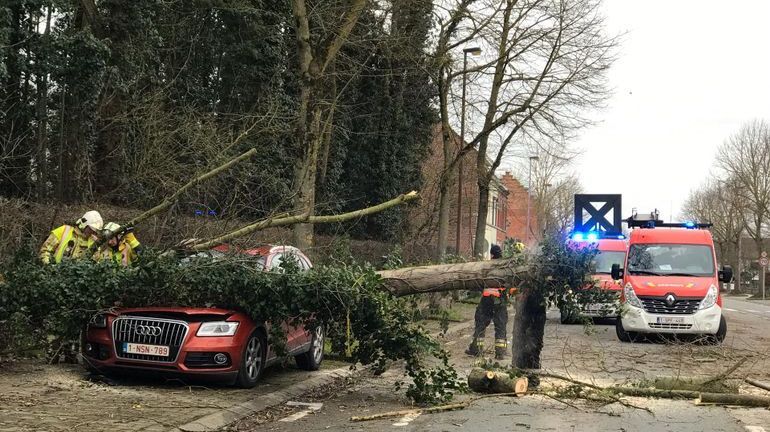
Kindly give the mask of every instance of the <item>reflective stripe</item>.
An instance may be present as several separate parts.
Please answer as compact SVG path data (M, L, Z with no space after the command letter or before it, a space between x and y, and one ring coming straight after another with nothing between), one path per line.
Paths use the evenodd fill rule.
M483 292L483 296L485 297L489 297L491 296L496 297L500 297L501 295L501 288L485 288Z
M73 234L72 236L73 228L70 226L65 224L63 234L59 240L59 244L54 254L54 263L60 263L63 257L68 244L72 240ZM75 245L73 245L74 250Z
M506 348L507 346L507 340L503 339L496 339L495 342L495 347Z

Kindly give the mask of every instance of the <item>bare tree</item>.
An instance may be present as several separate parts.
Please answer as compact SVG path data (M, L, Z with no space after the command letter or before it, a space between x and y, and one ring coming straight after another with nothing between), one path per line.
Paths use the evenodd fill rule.
M604 19L599 12L600 0L507 0L500 16L485 31L486 43L495 48L495 59L485 73L480 85L484 87L485 101L478 110L484 119L481 128L463 149L462 153L478 147L477 161L479 198L474 254L479 256L485 249L484 236L490 190L490 183L503 158L514 144L549 141L563 142L577 130L590 122L585 116L587 109L600 106L609 94L605 74L613 60L613 52L618 42L617 38L605 36Z
M729 192L741 201L744 211L739 212L743 219L743 227L755 242L758 251L763 250L763 239L766 233L770 219L770 176L767 171L770 166L770 125L763 120L756 120L746 124L735 134L726 140L718 152L717 163L729 179L732 186Z
M292 0L292 11L295 22L297 45L298 69L300 87L297 119L295 137L300 154L296 167L294 178L296 193L294 201L294 210L300 214L306 213L312 216L315 204L316 184L319 157L324 141L323 125L332 121L333 110L323 108L323 80L356 24L366 5L366 0L350 0L339 14L341 18L338 23L325 23L312 27L306 0ZM294 244L301 248L309 248L313 241L313 225L305 223L294 225L293 238Z
M545 231L550 232L555 231L566 232L572 229L574 225L574 195L582 192L583 188L577 176L572 173L557 180L548 187L542 196L537 199L537 203L542 206L541 226L543 226Z
M569 170L578 153L570 149L567 143L552 141L547 141L536 146L528 152L539 155L533 167L530 189L533 196L533 214L539 222L538 226L544 231L565 230L570 226L573 213L573 196L568 196L579 192L581 188L579 181ZM537 236L538 233L530 232L529 236Z

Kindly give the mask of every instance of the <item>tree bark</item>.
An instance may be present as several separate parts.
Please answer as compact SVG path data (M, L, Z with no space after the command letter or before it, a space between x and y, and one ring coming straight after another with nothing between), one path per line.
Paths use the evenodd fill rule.
M440 292L460 290L482 290L489 287L516 286L527 276L528 266L515 266L511 260L490 260L455 264L436 265L387 270L377 272L382 279L382 287L395 296L401 296L434 292Z
M448 243L449 223L450 203L448 179L446 178L449 174L442 174L439 183L439 208L438 221L437 244L434 258L439 261L446 253ZM455 252L459 255L459 250Z
M516 304L516 313L514 318L512 352L512 366L521 369L540 369L540 356L543 346L543 341L546 318L545 300L540 292L532 289L525 289L518 296Z
M479 194L479 200L477 210L478 217L475 229L475 235L473 253L476 258L482 258L485 252L491 245L486 244L486 237L485 239L490 194L490 190L489 186L490 182L485 172L483 173L479 170L479 180L478 184Z
M526 394L528 387L528 380L526 377L512 378L506 373L491 371L479 368L473 368L468 376L468 385L470 389L480 393L513 393L518 396Z
M745 394L713 393L701 393L695 404L735 405L736 406L759 407L770 407L770 397Z

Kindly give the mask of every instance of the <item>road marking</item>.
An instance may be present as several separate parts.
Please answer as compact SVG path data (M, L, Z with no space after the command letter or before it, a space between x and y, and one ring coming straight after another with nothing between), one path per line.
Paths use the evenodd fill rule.
M417 411L413 412L405 415L397 422L392 425L395 427L401 427L406 426L421 415L421 412Z
M744 427L747 431L748 432L766 432L764 428L760 426L748 426L748 425Z
M323 404L321 403L307 403L290 401L286 403L287 406L298 407L304 407L304 409L284 418L283 418L278 421L283 422L293 422L302 418L306 416L312 412L318 411L322 408Z
M735 312L738 310L734 309L724 307L726 308L723 308L727 311Z
M757 313L760 311L750 309L746 309L746 312L753 313Z

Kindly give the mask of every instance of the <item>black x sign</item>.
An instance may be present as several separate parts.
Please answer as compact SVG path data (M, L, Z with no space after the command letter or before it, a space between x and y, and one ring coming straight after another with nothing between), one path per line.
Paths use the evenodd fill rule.
M597 227L601 230L610 233L618 233L622 232L621 219L621 194L575 194L574 198L575 206L574 220L575 226L575 231L594 231ZM610 221L606 216L612 211L614 220ZM592 203L604 203L597 209ZM584 213L588 214L588 220L583 220Z

